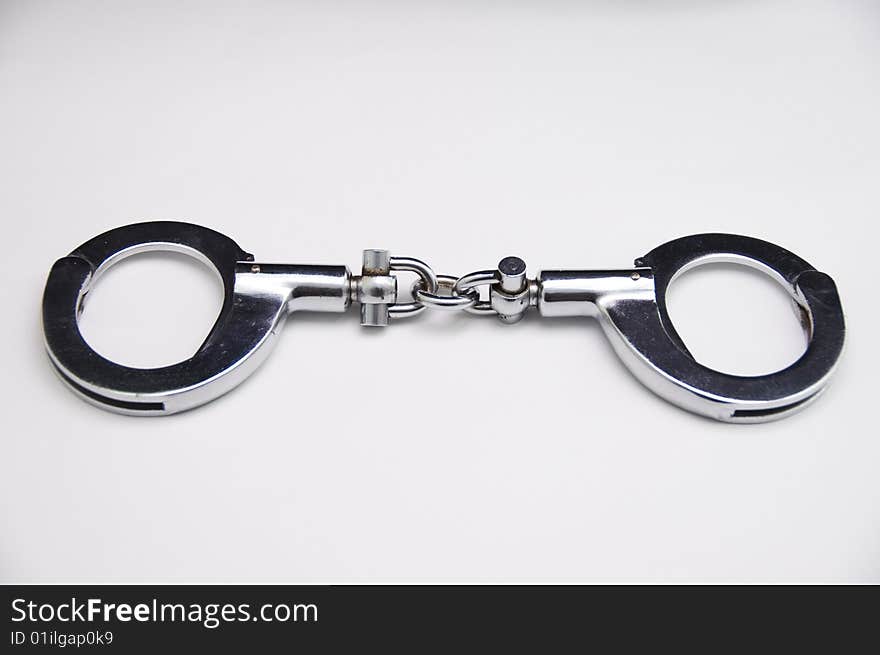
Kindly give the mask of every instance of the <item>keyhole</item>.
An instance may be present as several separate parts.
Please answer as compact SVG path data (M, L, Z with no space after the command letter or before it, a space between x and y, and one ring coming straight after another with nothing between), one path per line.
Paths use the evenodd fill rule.
M721 372L747 376L767 374L786 368L804 353L807 341L804 330L789 294L780 284L761 271L739 264L707 264L685 272L670 285L667 294L667 308L676 330L696 360L703 365Z
M222 305L222 285L215 271L192 257L174 252L152 252L134 255L105 271L85 299L78 325L82 335L91 348L111 361L137 368L153 368L170 365L191 357L204 340L215 322Z

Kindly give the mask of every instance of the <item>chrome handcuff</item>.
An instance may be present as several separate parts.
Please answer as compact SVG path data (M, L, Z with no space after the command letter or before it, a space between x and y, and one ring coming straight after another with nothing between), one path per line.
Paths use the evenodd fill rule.
M43 327L47 351L60 377L83 399L114 412L141 416L173 414L207 403L244 381L268 355L287 316L294 311L342 312L359 303L362 325L384 326L392 319L416 315L427 308L495 315L506 323L516 323L533 306L542 317L589 316L597 318L621 360L643 384L668 401L697 414L727 422L757 422L775 419L799 410L818 397L826 387L843 348L845 333L844 315L834 281L788 250L755 238L725 234L699 234L669 241L636 260L633 267L614 270L544 270L534 279L527 278L525 262L515 256L502 259L497 268L457 277L438 275L420 259L390 256L386 250L365 250L361 275L352 275L346 266L258 263L229 238L213 230L193 224L166 221L138 223L114 229L91 239L53 265L43 296ZM138 369L112 362L95 352L82 337L77 323L88 291L108 268L130 255L155 250L177 251L194 256L213 267L221 278L225 295L220 313L204 343L190 359L162 368ZM687 269L707 262L739 262L765 271L786 289L801 312L809 343L801 358L783 370L760 376L739 376L719 372L697 363L677 333L667 313L666 292L671 282ZM417 273L411 302L399 302L397 270ZM488 287L488 300L481 300L480 287Z

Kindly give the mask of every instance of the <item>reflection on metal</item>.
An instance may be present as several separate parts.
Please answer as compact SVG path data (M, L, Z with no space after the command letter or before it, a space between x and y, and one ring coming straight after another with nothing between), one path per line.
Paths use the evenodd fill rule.
M43 299L43 327L48 353L61 378L83 399L115 412L138 415L172 414L204 404L230 390L252 373L269 353L282 322L294 311L345 312L352 303L359 304L362 325L385 326L393 319L414 316L427 309L494 315L507 324L519 322L533 306L542 317L585 316L597 318L622 361L642 383L670 402L703 416L730 422L757 422L779 418L804 407L824 390L842 351L845 332L843 312L833 280L787 250L767 242L738 235L702 234L672 240L636 260L634 267L614 270L551 270L527 279L525 262L517 257L504 257L496 268L459 276L438 275L424 261L392 256L385 250L365 250L361 275L352 275L347 267L257 263L231 239L207 228L181 222L147 222L120 227L95 237L55 263L49 275ZM91 349L80 333L77 320L87 293L106 269L129 255L152 250L169 250L190 254L214 268L222 280L225 296L220 314L206 340L191 358L170 366L141 370L111 362ZM676 276L694 266L712 262L734 262L753 266L769 274L785 288L803 311L809 342L803 356L782 371L760 376L737 376L718 372L696 362L678 335L667 313L666 291ZM411 302L399 303L396 271L416 272ZM483 286L488 290L488 301L479 296Z

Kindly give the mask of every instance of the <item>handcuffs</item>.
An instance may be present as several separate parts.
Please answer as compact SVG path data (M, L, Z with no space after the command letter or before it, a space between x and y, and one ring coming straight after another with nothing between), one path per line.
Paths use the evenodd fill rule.
M54 264L47 279L42 306L43 328L48 355L61 378L80 398L110 411L141 416L173 414L202 405L226 393L252 374L268 355L288 314L298 311L341 313L358 303L362 325L381 326L396 318L416 315L427 308L495 315L506 323L516 323L532 307L543 317L588 316L597 318L620 359L643 384L668 401L694 413L726 422L760 422L787 416L815 400L826 387L844 346L845 321L834 280L791 252L764 240L729 234L700 234L671 240L636 260L633 267L614 270L544 270L535 279L527 279L525 262L515 256L502 259L497 268L459 277L439 276L422 260L390 256L386 250L365 250L361 275L352 275L346 266L258 263L229 238L213 230L189 223L161 221L138 223L112 229L88 241ZM83 338L77 322L89 290L107 269L130 255L155 250L176 251L191 255L214 268L223 283L223 306L208 336L191 358L169 366L143 369L120 365L96 353ZM735 262L762 269L786 289L800 310L809 341L804 355L783 370L760 376L740 376L719 372L696 362L675 330L667 310L666 291L675 278L690 268L709 262ZM411 302L398 302L397 270L417 273ZM488 287L488 300L481 299L480 287Z

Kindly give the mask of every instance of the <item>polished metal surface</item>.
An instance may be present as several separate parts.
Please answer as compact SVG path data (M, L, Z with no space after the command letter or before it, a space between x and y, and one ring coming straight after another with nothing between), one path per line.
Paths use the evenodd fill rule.
M530 296L529 281L525 278L526 264L521 258L510 256L501 260L498 265L498 271L500 283L491 287L490 292L490 306L497 314L500 321L507 324L513 324L523 319L526 311L530 306Z
M423 288L432 293L436 292L439 284L437 276L428 264L418 259L407 257L392 257L390 261L391 271L407 271L416 273L419 277ZM415 300L409 303L396 303L389 308L391 316L397 318L413 316L422 312L426 306Z
M352 280L352 285L355 290L354 299L360 303L361 325L378 327L389 325L389 306L397 301L397 279L390 274L390 255L387 250L369 249L363 251L362 262L362 276Z
M458 279L453 289L453 293L460 295L466 293L471 290L476 290L482 286L492 287L500 282L500 276L499 271L493 269L473 272L465 275ZM496 315L495 311L492 307L490 301L477 300L472 306L464 308L466 312L481 315Z
M285 319L291 311L345 312L349 305L349 272L345 266L304 266L258 263L229 238L204 227L178 222L149 222L113 229L87 242L55 263L48 277L43 299L43 330L48 353L61 378L84 399L112 411L137 415L170 414L195 407L218 397L244 380L266 358ZM206 340L190 359L170 366L151 369L138 369L111 362L94 351L83 339L78 326L78 318L90 288L110 266L133 254L155 250L169 250L191 255L211 265L223 282L224 298L220 313Z
M740 235L704 234L669 241L636 260L633 269L599 271L542 271L538 279L538 308L542 316L596 316L621 360L643 384L668 401L695 413L727 422L759 422L780 418L806 406L824 390L841 353L845 335L844 316L834 281L789 251L770 243ZM757 376L737 376L716 371L696 362L676 332L666 309L666 290L675 277L692 267L711 262L742 263L762 270L782 285L803 312L809 340L805 353L793 364L778 372Z
M405 318L420 314L425 308L424 304L415 299L411 302L405 303L398 302L398 287L397 278L390 273L394 271L406 271L415 272L419 277L421 288L436 292L438 285L437 275L424 261L408 257L391 257L389 251L372 249L363 251L362 275L351 277L351 301L361 303L361 326L384 327L388 325L390 318Z
M346 267L257 263L232 240L208 228L180 222L150 222L124 226L95 237L55 263L48 277L43 300L43 326L47 351L60 377L82 398L106 409L132 415L172 414L204 404L231 389L253 372L267 355L285 318L293 311L345 312L352 303L359 303L362 325L385 326L392 317L412 316L427 309L496 315L504 323L518 322L534 306L542 317L581 316L597 318L622 361L642 383L670 402L703 416L729 422L759 422L783 417L808 405L824 390L841 353L845 335L844 317L834 282L789 251L759 239L725 234L701 234L670 241L636 260L633 268L610 270L545 270L535 279L527 279L525 262L517 257L504 257L496 269L479 271L459 277L436 274L426 262L408 257L392 257L386 250L364 250L361 276L352 276ZM113 363L92 350L81 335L77 321L89 291L103 272L127 256L151 250L171 250L189 254L212 266L224 285L222 311L204 343L191 358L172 366L142 370ZM666 308L666 290L676 276L696 265L716 261L749 264L769 274L786 289L801 310L809 339L807 350L793 365L772 374L749 377L719 373L695 361L673 327ZM417 273L412 302L398 304L397 270ZM480 300L479 289L489 289L489 301Z
M455 286L458 278L446 275L437 275L439 284L437 293L430 293L420 287L424 284L420 281L414 285L413 293L417 301L432 309L440 311L455 311L467 309L474 306L479 300L479 296L477 290L470 290L459 294L455 292ZM445 294L438 293L441 291L445 292Z
M501 260L497 267L498 275L501 290L511 293L519 293L526 285L526 264L521 258L513 256L508 256Z

